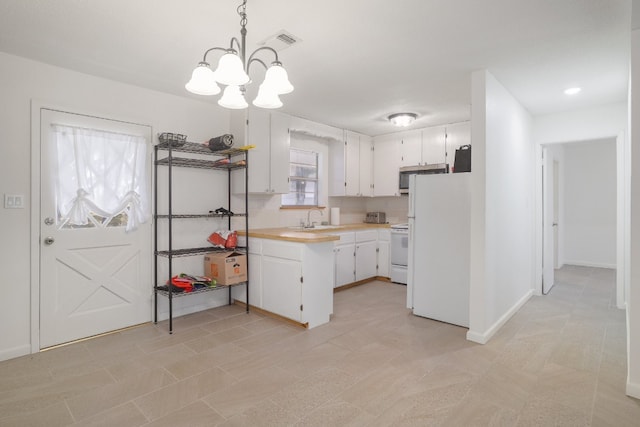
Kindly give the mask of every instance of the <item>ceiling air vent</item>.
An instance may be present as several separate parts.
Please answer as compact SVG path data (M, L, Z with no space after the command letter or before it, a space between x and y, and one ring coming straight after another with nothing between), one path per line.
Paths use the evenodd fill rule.
M271 36L259 43L259 44L264 46L268 46L274 49L279 52L280 51L300 42L301 42L301 39L294 35L284 30L282 30L277 33Z

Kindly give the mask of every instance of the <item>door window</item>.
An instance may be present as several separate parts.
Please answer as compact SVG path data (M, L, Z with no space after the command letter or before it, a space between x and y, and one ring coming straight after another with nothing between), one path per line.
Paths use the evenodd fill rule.
M146 141L144 137L114 132L52 124L55 139L56 157L54 166L55 176L57 222L58 228L101 228L125 226L127 231L135 230L139 224L146 222L150 218L149 197L147 186Z

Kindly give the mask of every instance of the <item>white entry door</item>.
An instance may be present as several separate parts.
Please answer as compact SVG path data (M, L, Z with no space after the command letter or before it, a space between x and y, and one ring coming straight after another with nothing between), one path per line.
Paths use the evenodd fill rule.
M99 214L91 213L96 221L90 221L85 225L73 225L61 214L56 162L60 150L56 148L56 138L52 125L62 125L144 137L147 145L143 163L145 167L145 186L150 185L151 143L151 127L45 109L41 109L41 131L40 135L41 161L40 263L40 349L146 322L151 321L151 218L133 231L125 232L126 213L118 215L103 225Z

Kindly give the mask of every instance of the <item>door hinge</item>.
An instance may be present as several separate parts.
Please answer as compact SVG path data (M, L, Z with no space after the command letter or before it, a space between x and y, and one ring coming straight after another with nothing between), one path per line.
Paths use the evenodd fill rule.
M301 304L300 307L300 311L303 311L303 304Z
M303 278L301 275L300 279L300 283L303 283Z

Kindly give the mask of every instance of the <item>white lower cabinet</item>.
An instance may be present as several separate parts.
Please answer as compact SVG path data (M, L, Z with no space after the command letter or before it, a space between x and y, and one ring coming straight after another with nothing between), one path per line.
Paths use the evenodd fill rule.
M339 236L340 240L334 242L335 277L334 282L334 287L338 287L355 282L355 232L344 232L342 233L330 233Z
M377 276L377 270L376 266L377 262L377 244L376 240L356 243L355 260L356 282L357 281L363 280Z
M334 280L334 262L333 241L313 243L298 243L267 239L250 238L249 276L251 281L250 292L250 304L270 312L306 325L311 328L328 322L333 309L333 289L329 286Z
M263 299L262 308L266 310L302 323L302 313L301 309L302 301L302 263L299 261L268 256L262 256L263 294Z
M334 249L335 269L335 274L334 287L339 287L354 282L371 278L377 276L377 230L365 230L361 231L338 233L340 240L336 241Z
M351 244L339 245L334 248L335 256L335 278L334 287L339 287L351 283L355 281L355 246L352 242Z

